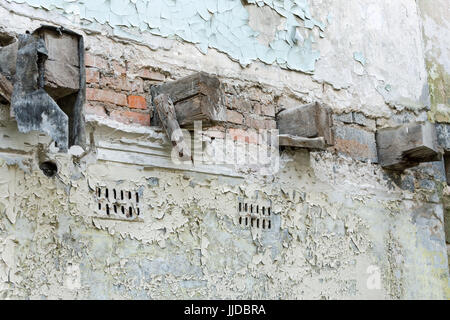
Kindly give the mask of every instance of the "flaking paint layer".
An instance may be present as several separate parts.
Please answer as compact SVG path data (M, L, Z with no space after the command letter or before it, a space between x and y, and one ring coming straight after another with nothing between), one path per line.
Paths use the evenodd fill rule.
M286 20L285 27L275 32L275 36L268 45L261 44L257 39L258 33L249 26L249 14L242 1L238 0L150 0L74 1L52 0L31 1L23 0L6 0L17 3L26 3L32 7L50 10L59 10L62 14L70 16L75 15L87 22L84 27L100 30L97 25L109 25L115 35L141 40L138 36L139 32L147 32L159 36L171 38L178 38L194 44L205 54L210 47L225 53L232 59L245 66L257 59L268 64L278 63L282 67L305 72L314 72L315 62L320 58L320 53L312 48L313 37L309 34L305 40L299 32L308 33L305 29L313 29L316 25L321 31L325 30L326 25L314 19L311 14L307 0L267 1L246 1L250 5L269 6Z

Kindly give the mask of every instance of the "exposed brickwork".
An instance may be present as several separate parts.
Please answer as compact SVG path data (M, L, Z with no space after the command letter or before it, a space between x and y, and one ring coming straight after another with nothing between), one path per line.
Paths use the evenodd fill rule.
M86 68L86 82L89 83L99 83L100 75L99 71L97 69L93 68Z
M141 78L145 80L150 80L164 82L166 79L165 75L162 74L156 71L154 71L148 68L141 68L137 73L137 75Z
M227 110L227 121L232 123L239 124L243 124L243 122L244 118L242 114L236 111L232 110Z
M265 130L276 129L276 123L275 119L276 109L276 100L272 93L265 92L260 88L255 87L247 88L233 85L226 83L223 85L224 97L223 102L227 108L227 118L230 126L234 126L244 131L251 130ZM238 130L237 133L242 132Z
M226 135L226 129L223 127L219 126L215 126L215 127L208 128L203 134L208 137L213 138L224 139Z
M378 158L376 145L375 134L371 132L349 126L345 126L337 125L335 128L335 149L339 152L341 152L350 156L355 159L363 161L369 160L374 163L378 163Z
M102 56L86 53L85 57L86 67L87 98L86 109L86 114L92 114L129 124L144 125L149 127L151 109L148 103L148 95L150 86L165 80L165 75L149 68L137 68L133 65L134 61L128 61L108 60Z
M364 127L371 131L375 131L376 129L376 121L367 117L363 114L359 112L351 112L347 113L339 114L334 114L332 119L336 122L341 122L347 124L353 124L358 125Z
M134 109L143 109L143 110L147 109L147 105L145 97L139 96L134 96L134 95L128 97L128 107Z
M275 108L273 104L261 104L261 114L265 116L274 117L275 117Z
M137 79L131 80L124 76L102 76L100 82L100 87L106 87L111 88L118 91L124 91L136 93L144 93L143 80L141 79Z
M248 130L232 128L227 130L226 134L228 139L231 139L236 141L248 143L253 144L258 144L258 135L256 131L252 130Z
M167 76L161 71L151 67L137 66L137 61L125 61L109 60L102 56L98 56L91 53L86 53L86 68L87 96L88 104L86 108L86 113L107 117L118 121L143 125L149 125L150 115L153 109L149 101L150 87L167 80ZM224 84L223 89L224 94L223 101L227 109L227 122L224 129L218 131L220 136L224 135L226 129L234 129L238 131L231 131L237 137L244 136L247 131L267 130L276 128L275 116L276 110L276 104L272 93L264 92L260 87L253 87L247 88L232 84ZM250 138L251 143L257 143L254 139ZM127 120L127 116L132 117Z
M127 96L124 94L118 93L111 90L95 89L91 88L87 88L86 90L86 94L87 100L94 101L110 103L117 105L123 106L127 106Z
M87 114L91 114L99 116L106 117L107 115L107 114L104 107L99 105L94 105L90 103L86 103L85 105L85 109Z
M107 69L108 67L108 63L105 59L98 56L93 55L89 53L86 53L85 58L85 63L86 67L94 67L100 69Z
M147 113L142 113L124 110L115 110L111 112L110 116L113 120L128 124L135 124L145 126L149 126L150 122L150 115Z
M112 68L115 74L118 75L124 75L128 72L127 71L126 67L121 64L121 63L117 61L113 61L112 64Z

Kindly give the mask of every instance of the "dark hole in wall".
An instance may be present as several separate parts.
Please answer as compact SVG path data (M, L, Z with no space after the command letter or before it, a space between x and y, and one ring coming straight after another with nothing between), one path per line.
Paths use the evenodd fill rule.
M49 177L50 178L51 178L57 175L58 169L57 164L51 161L46 161L42 163L41 163L39 167L41 169L45 176Z

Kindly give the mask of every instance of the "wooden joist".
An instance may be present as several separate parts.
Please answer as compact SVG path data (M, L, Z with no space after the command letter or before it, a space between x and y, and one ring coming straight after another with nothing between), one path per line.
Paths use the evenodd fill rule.
M15 74L17 55L19 42L17 41L5 47L0 47L0 73L1 73L10 79L14 79L13 78Z
M286 146L302 148L313 149L317 149L319 150L326 149L327 146L324 138L323 137L313 138L308 138L289 135L279 135L279 145L282 146Z
M318 103L314 103L286 109L280 112L277 116L277 126L279 131L280 145L314 149L323 149L334 144L334 137L332 127L333 126L331 109Z
M48 56L45 62L45 89L51 97L57 100L74 93L80 90L80 64L79 41L79 36L65 32L60 32L47 28L40 28L33 33L44 40Z
M172 144L176 149L178 153L179 158L183 160L192 160L190 149L187 144L185 140L178 122L175 113L175 109L172 101L170 97L166 94L161 94L154 98L155 108L161 121L163 127Z
M434 125L428 122L422 123L415 122L396 128L389 128L378 130L376 137L379 161L382 167L391 170L397 170L401 171L424 162L438 161L442 159L442 155L438 147L437 140L436 130Z
M226 110L221 101L220 82L217 77L201 72L184 78L157 86L152 87L152 93L153 99L161 94L165 94L173 101L176 117L180 126L184 128L193 128L194 121L202 121L203 128L211 126L218 122L226 121ZM161 126L161 122L156 112L152 118L152 125Z

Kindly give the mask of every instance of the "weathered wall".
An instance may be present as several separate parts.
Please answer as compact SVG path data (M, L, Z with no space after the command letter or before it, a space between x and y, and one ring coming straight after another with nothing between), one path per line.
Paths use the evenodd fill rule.
M449 36L450 24L449 20L450 10L448 3L440 0L436 1L422 1L418 1L420 11L422 18L425 57L428 74L428 82L430 87L431 107L430 118L435 121L450 123L450 45L448 40Z
M295 1L258 1L259 5L238 1L97 1L6 1L0 3L0 31L15 35L36 28L42 23L60 24L84 34L87 48L88 101L86 106L90 152L81 160L74 156L53 154L61 169L57 177L49 180L38 168L38 145L49 146L49 138L36 134L20 135L6 105L0 107L0 214L0 297L5 298L135 298L139 299L184 298L340 299L344 298L419 299L445 299L450 297L448 267L443 220L444 162L425 164L400 174L390 174L378 167L374 136L376 128L426 118L435 100L430 101L420 13L415 1ZM252 170L227 170L219 166L177 170L165 160L170 154L163 133L148 126L152 108L149 97L149 85L191 74L196 70L217 74L226 88L229 128L215 128L217 141L227 129L237 136L251 130L274 127L275 111L314 100L329 104L336 114L337 138L336 148L321 152L283 150L280 172L273 176L262 176ZM136 221L110 220L98 213L95 193L98 186L139 192L142 212ZM238 206L240 199L272 207L271 230L245 228L239 224ZM379 289L368 286L378 267L382 283Z

